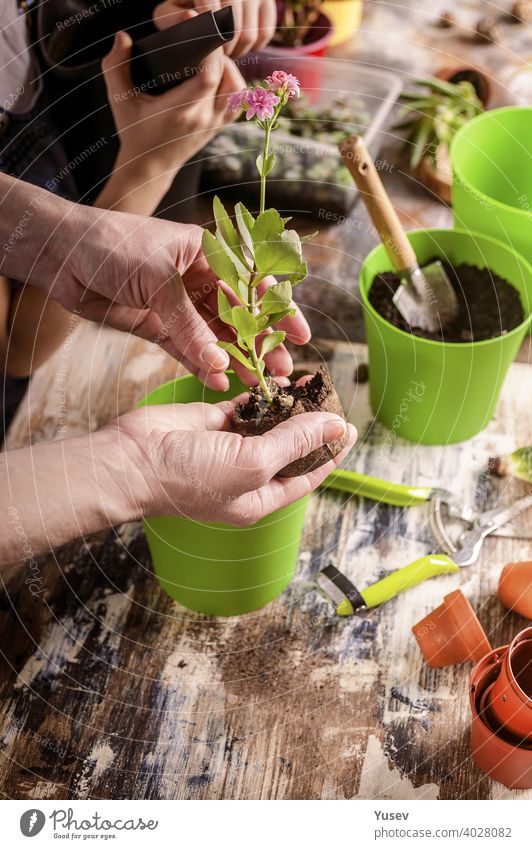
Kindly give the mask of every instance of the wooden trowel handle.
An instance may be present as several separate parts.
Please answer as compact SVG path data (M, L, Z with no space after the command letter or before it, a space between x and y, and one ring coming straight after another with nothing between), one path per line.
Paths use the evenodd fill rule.
M408 240L395 210L385 189L369 153L361 136L355 135L344 140L340 145L340 153L345 164L353 177L370 216L395 270L400 271L416 267L418 263L414 252Z

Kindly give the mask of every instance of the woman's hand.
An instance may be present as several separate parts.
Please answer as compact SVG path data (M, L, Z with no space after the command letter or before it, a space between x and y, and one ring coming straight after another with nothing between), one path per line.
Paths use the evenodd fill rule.
M139 502L132 508L140 515L179 515L199 521L217 521L239 526L248 525L308 494L319 486L327 476L344 458L355 442L356 429L331 413L306 413L293 417L262 436L246 437L230 432L234 408L241 398L215 405L199 403L144 407L122 416L104 429L116 435L127 476L127 491L138 494ZM344 435L347 426L350 434L347 446L340 455L314 472L295 478L280 478L275 475L287 464L306 455L327 442L335 441Z
M193 9L200 13L217 10L227 6L232 6L235 22L235 37L226 47L226 53L236 58L250 52L259 50L268 44L273 36L277 20L277 13L275 0L166 0L155 7L153 15L153 20L160 29L165 29L176 24L183 19L183 10Z
M131 39L127 33L118 32L113 47L102 63L108 97L120 141L120 149L110 180L98 198L97 206L119 208L123 211L152 213L170 186L178 170L192 157L228 122L227 99L231 93L245 86L245 82L234 63L219 49L210 55L191 78L158 96L136 91L130 75Z

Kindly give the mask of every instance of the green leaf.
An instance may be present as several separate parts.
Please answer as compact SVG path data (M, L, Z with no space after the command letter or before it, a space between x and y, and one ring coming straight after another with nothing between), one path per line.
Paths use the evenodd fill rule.
M319 231L315 231L312 233L304 236L300 236L300 241L302 244L310 242L313 238L319 234Z
M293 229L278 233L271 233L267 239L259 242L255 241L255 263L257 271L262 274L275 274L284 275L300 272L302 261L302 249L298 234Z
M251 345L259 330L256 317L243 307L234 306L231 311L232 319L232 323L238 333L239 343L242 339L246 344Z
M293 287L301 283L308 275L308 266L306 262L301 262L300 266L296 272L288 275L287 279Z
M262 341L261 352L261 357L263 357L269 353L277 347L283 342L286 337L286 333L283 331L274 331L264 337Z
M253 365L249 359L245 355L235 344L221 341L218 341L218 346L222 348L228 352L228 353L245 367L251 371L255 370L254 369Z
M287 281L280 281L269 287L264 294L261 303L261 314L268 315L281 312L289 308L292 298L292 285Z
M259 154L256 159L256 166L259 173L262 177L267 177L268 175L273 169L275 165L275 156L272 152L265 160L262 154Z
M238 252L230 247L227 243L222 232L217 228L215 237L221 247L234 265L240 278L248 282L251 272L240 247L238 248Z
M253 226L251 233L255 246L262 242L266 242L273 236L281 234L284 230L285 222L277 210L270 208L261 213L257 218Z
M219 198L216 195L213 202L213 209L217 227L216 233L216 237L235 266L241 277L249 276L250 270L242 250L238 233Z
M292 316L296 314L297 310L294 308L290 308L281 312L273 314L269 316L265 315L259 318L258 322L259 328L262 331L274 325L279 323L288 316Z
M254 250L254 246L251 233L256 220L242 203L237 203L235 206L235 215L239 231L243 242L253 256Z
M213 234L204 229L202 243L203 251L210 267L217 277L229 285L234 291L238 292L239 275L234 263L226 253Z
M221 288L219 287L217 292L218 306L218 313L221 320L226 323L231 325L233 324L232 317L232 306L227 297Z

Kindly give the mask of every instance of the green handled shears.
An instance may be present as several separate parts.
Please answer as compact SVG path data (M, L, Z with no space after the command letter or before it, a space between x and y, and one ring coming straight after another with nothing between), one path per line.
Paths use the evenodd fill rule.
M477 514L474 510L462 505L445 489L426 486L422 487L397 484L346 470L335 470L325 481L324 486L400 507L406 507L431 501L431 524L438 546L447 552L426 555L386 576L372 585L360 590L332 564L320 572L317 579L318 585L322 591L334 604L338 615L349 616L360 610L374 608L395 597L407 589L434 577L458 572L462 567L473 564L478 558L484 539L517 518L532 507L532 494L527 495L508 506ZM469 525L469 530L461 536L459 544L455 545L448 534L442 518L443 507L450 518L462 520Z
M337 614L343 616L353 615L357 610L376 607L393 598L407 589L433 577L459 571L459 567L447 554L431 554L422 557L362 590L358 590L350 581L331 564L318 575L318 583L320 588L335 604ZM337 469L328 476L322 487L368 498L378 502L400 507L409 507L429 502L436 498L445 501L450 513L456 517L469 520L471 516L464 510L447 490L430 486L417 486L400 484L343 469Z
M429 501L436 496L444 497L448 500L452 499L451 493L444 489L427 486L413 486L393 483L389 481L342 469L337 469L327 476L321 489L331 489L368 498L375 501L399 507L406 507L418 505Z

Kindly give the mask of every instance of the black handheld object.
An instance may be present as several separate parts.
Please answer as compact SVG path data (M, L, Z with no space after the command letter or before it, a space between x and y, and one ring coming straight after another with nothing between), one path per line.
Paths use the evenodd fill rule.
M133 44L131 58L131 74L134 85L146 93L159 95L177 85L194 75L202 61L216 48L231 41L235 34L232 7L226 7L215 12L208 12L186 20L168 29L157 32L139 40Z

